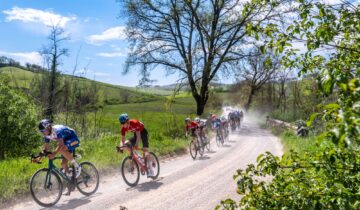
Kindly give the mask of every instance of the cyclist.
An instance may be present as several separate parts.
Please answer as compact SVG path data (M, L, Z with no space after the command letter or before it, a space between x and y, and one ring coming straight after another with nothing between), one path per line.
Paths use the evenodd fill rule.
M189 132L191 132L191 136L193 137L192 141L196 142L196 136L199 132L199 124L197 122L193 121L192 122L190 118L186 118L185 121L186 126L185 129L185 134L186 138L189 134Z
M198 117L197 116L194 120L197 124L198 122L199 132L200 139L206 138L206 120L202 120Z
M235 113L235 121L238 128L240 128L241 119L240 115L240 111L238 110L236 110Z
M134 136L129 139L130 142L134 148L134 149L138 149L138 145L141 139L143 148L142 147L144 161L145 163L145 167L147 167L147 163L146 158L147 158L149 153L148 150L149 145L148 138L148 133L146 129L145 128L143 123L135 119L129 119L129 118L128 114L124 113L119 116L119 121L121 125L120 130L121 132L120 147L125 144L126 144L126 133L130 131L134 133ZM151 177L154 175L152 169L151 171L151 167L149 167L147 173L147 177Z
M80 141L77 136L74 130L66 126L62 125L52 125L51 121L47 119L42 119L38 125L39 130L41 131L45 139L45 143L43 147L46 152L50 149L50 141L57 141L57 146L54 152L48 155L49 159L53 159L57 154L61 154L64 158L62 160L61 165L67 174L69 174L68 161L71 161L75 168L75 177L78 178L81 172L81 167L75 160L72 153L79 145Z
M225 116L222 116L221 119L221 126L223 130L225 135L227 136L228 134L228 130L229 126L228 125L228 121Z
M218 131L220 135L223 142L223 135L222 128L221 124L222 124L220 119L215 115L213 114L211 117L212 129L216 131L218 134Z
M228 116L228 120L230 123L232 131L234 131L236 128L235 122L236 124L235 120L236 116L235 117L235 113L236 112L232 111L230 112L229 112Z
M243 121L244 115L243 111L241 109L240 114L240 121Z

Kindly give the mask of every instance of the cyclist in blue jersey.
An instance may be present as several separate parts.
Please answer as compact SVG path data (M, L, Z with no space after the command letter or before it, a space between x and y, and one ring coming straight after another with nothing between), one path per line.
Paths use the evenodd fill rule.
M50 149L50 141L57 141L57 146L54 152L48 155L49 159L53 159L57 154L61 154L63 157L61 165L65 172L69 173L68 165L68 161L71 161L75 168L75 177L78 178L81 172L81 167L75 160L72 153L79 145L80 141L77 136L74 130L66 126L62 125L52 125L51 121L47 119L42 119L38 126L39 129L42 133L45 139L44 150L47 151Z
M222 139L223 137L222 126L221 119L220 119L215 115L213 114L211 117L212 129L219 133L221 137Z

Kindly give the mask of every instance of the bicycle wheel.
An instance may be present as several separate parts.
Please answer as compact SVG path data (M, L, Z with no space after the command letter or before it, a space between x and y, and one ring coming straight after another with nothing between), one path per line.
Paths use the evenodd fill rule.
M132 160L131 156L126 156L122 162L121 169L121 173L124 180L126 184L132 187L136 186L139 180L140 176L139 166L137 164L134 160Z
M62 194L62 185L61 180L58 174L57 174L53 171L50 172L48 168L42 168L44 169L39 169L32 177L30 183L30 191L33 198L38 205L45 207L50 207L56 204L59 200Z
M189 147L191 157L195 160L197 155L197 147L194 141L191 141Z
M216 136L216 142L218 147L220 147L221 143L222 145L221 141L222 143L221 137L218 133Z
M204 152L204 142L199 138L197 138L197 142L198 148L197 148L199 152L200 156L203 156Z
M156 155L152 152L150 152L147 158L147 165L148 169L150 166L151 168L149 169L153 171L153 176L150 178L155 179L159 176L160 170L160 166L159 161Z
M80 163L81 168L82 168L80 176L77 178L76 182L76 186L79 191L83 194L87 196L88 196L95 193L97 191L99 184L99 175L97 170L93 164L89 162L82 162L83 163Z
M211 150L210 145L210 140L205 136L203 140L204 143L205 141L205 146L208 151L210 151Z

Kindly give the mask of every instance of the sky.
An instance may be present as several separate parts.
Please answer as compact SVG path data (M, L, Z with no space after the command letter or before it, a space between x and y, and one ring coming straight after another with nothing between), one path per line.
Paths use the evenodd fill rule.
M10 57L24 64L27 62L44 66L43 58L38 53L44 45L48 43L47 37L50 31L49 26L57 24L64 28L65 32L70 35L71 39L62 45L70 50L70 57L63 57L62 64L59 68L62 73L72 74L75 65L77 62L76 74L82 76L104 82L118 85L129 86L137 86L140 78L138 72L133 71L128 74L124 75L122 73L128 50L128 44L125 33L125 27L126 17L120 15L122 10L121 5L115 0L53 0L49 1L41 0L0 0L0 56L5 56ZM151 79L156 80L155 85L165 85L175 83L178 79L179 75L175 74L166 76L166 72L160 68L152 72ZM233 78L226 78L220 77L219 82L226 83L230 83L234 82ZM323 0L330 4L336 4L341 2L341 0ZM352 0L353 3L358 4L360 0Z
M132 86L138 85L139 77L138 72L134 71L124 75L122 73L128 50L128 43L124 32L125 28L125 17L120 17L122 9L120 5L114 0L53 0L49 1L41 0L0 0L0 56L5 56L10 57L24 64L27 62L42 65L44 64L42 57L38 53L48 42L47 37L50 31L49 26L57 24L64 28L65 32L70 35L71 39L62 45L70 50L70 55L62 58L62 64L59 68L61 72L71 74L77 61L78 65L76 69L76 74L100 81L117 85ZM151 74L151 79L157 80L156 85L164 85L171 84L177 81L179 75L175 74L167 76L165 71L158 69Z

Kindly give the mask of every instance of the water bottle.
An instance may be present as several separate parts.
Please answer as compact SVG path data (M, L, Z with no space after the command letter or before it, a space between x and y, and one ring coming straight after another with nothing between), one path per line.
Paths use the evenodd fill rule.
M137 158L141 163L143 165L144 165L144 161L142 157L139 153L135 151L136 152L134 152Z

